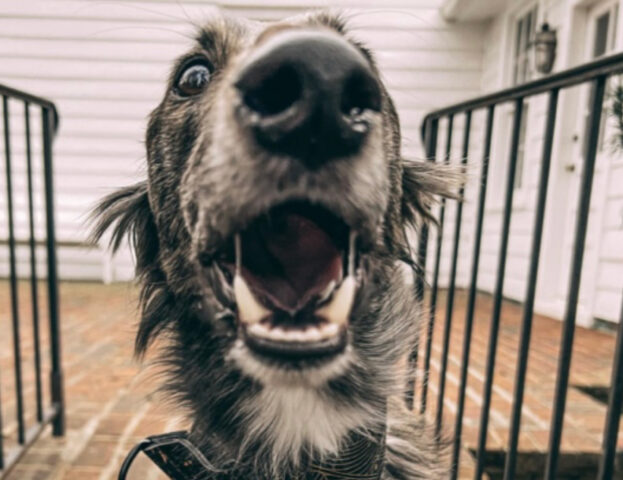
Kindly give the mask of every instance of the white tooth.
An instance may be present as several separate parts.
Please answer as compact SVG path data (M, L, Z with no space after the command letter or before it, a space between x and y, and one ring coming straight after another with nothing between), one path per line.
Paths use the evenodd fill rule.
M320 296L320 300L319 301L321 302L327 299L331 294L335 288L336 283L332 280L323 291Z
M255 336L265 338L269 336L270 332L268 328L263 324L259 323L255 323L250 325L249 324L248 331L249 333Z
M318 341L322 339L321 332L317 327L309 327L305 332L305 337L306 341L313 342L314 342Z
M244 279L240 274L236 274L234 280L234 292L240 321L246 324L253 324L259 322L264 318L270 314L270 311L261 305L254 296Z
M347 323L353 303L355 293L356 281L353 276L347 276L344 280L334 295L331 301L316 311L316 314L324 318L330 322L338 325L342 325Z
M321 338L324 339L331 338L337 335L339 331L339 325L335 323L330 323L323 326L320 332Z
M303 342L309 342L310 340L306 332L302 330L298 330L295 335L296 341Z
M270 334L269 334L271 339L277 341L283 341L287 340L287 334L285 330L280 327L276 327L271 329L270 330Z
M285 339L288 341L299 342L304 341L303 336L301 331L295 330L289 330L285 332Z

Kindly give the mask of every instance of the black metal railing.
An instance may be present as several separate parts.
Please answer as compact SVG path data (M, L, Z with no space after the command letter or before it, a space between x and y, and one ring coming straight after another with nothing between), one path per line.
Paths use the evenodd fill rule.
M2 398L0 398L0 477L10 470L27 448L49 423L54 436L64 435L65 424L64 412L63 377L61 363L57 266L55 237L52 159L52 141L58 125L58 115L55 105L48 100L0 85L3 113L3 140L5 163L7 232L0 232L0 244L8 246L8 270L10 294L10 311L1 311L0 315L11 315L16 424L17 439L14 448L5 448L3 422ZM34 421L28 426L24 406L23 362L20 327L21 327L18 277L16 225L14 200L16 195L13 186L16 175L13 169L13 141L11 116L15 106L21 107L23 118L23 133L27 204L27 237L31 297L34 377L34 390L36 409ZM47 271L43 277L37 271L37 247L35 198L32 131L31 110L41 112L41 148L45 226L45 241L47 261ZM47 279L50 368L50 404L45 406L42 377L42 344L40 323L39 280Z
M473 114L480 109L486 112L484 140L475 218L475 226L463 337L452 451L453 468L452 479L456 479L461 451L466 391L478 281L491 148L496 108L502 104L514 104L509 157L504 189L500 236L492 303L477 443L475 450L475 479L481 479L484 473L487 436L504 288L522 118L524 114L524 100L542 94L548 96L540 169L525 294L524 298L507 449L505 453L504 480L511 480L516 477L518 447L534 310L536 289L559 96L560 91L586 83L591 89L589 127L584 151L565 311L562 320L562 331L544 479L554 480L557 476L570 369L593 180L607 80L611 75L623 72L623 54L617 54L518 86L476 98L429 113L424 120L422 131L428 161L437 161L437 138L440 120L445 120L447 127L443 162L449 163L452 146L453 126L458 115L464 116L461 162L468 164ZM609 401L605 422L602 454L597 473L599 480L607 480L613 477L616 444L623 397L623 306L617 332ZM422 378L419 407L421 413L426 413L431 364L432 340L436 318L442 253L444 216L448 204L444 201L440 206L435 255L427 307L430 312L425 330L422 372L417 371L417 344L412 355L411 386L415 385L416 378ZM437 409L434 415L437 433L442 429L445 390L456 283L459 246L461 239L463 200L458 200L454 217L454 226L441 349L440 374L437 386ZM425 265L428 232L425 227L418 255ZM414 394L410 391L406 400L413 406ZM424 299L420 287L417 294Z

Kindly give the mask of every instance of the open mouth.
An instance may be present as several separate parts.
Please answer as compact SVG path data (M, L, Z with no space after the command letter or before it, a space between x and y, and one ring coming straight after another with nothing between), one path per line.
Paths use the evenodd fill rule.
M356 236L341 219L325 208L302 202L291 202L273 208L253 221L243 230L235 234L230 245L219 263L233 278L233 287L241 336L251 350L262 355L284 360L333 356L344 350L347 342L347 326L356 290Z

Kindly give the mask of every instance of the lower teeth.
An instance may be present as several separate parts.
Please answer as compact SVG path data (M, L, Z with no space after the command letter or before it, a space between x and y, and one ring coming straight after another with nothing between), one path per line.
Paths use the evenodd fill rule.
M304 330L286 329L279 327L270 327L262 323L258 324L249 325L246 332L256 337L269 340L287 342L313 343L332 338L338 335L340 330L338 325L334 324L324 324L318 327L310 327Z

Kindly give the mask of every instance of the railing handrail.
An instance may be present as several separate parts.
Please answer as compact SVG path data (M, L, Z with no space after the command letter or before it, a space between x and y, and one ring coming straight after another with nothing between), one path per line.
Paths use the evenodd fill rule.
M516 86L489 93L434 110L425 115L421 126L422 139L427 160L433 162L442 161L437 154L439 125L445 123L446 139L444 163L448 163L453 148L452 135L454 116L464 116L461 164L473 163L469 148L472 113L477 110L487 110L487 116L473 244L471 278L467 287L469 292L465 316L455 418L451 480L457 480L464 416L474 319L474 304L478 287L478 275L493 124L493 115L496 107L510 103L513 108L513 116L509 138L510 142L503 194L503 208L500 223L499 245L489 329L475 458L474 480L481 480L485 472L487 445L502 309L511 223L514 207L515 176L521 140L522 122L525 118L524 99L541 94L547 94L548 107L545 121L537 190L527 276L516 365L507 448L504 454L504 480L515 480L535 301L553 149L555 139L558 101L561 90L584 85L591 88L581 172L578 181L578 193L568 277L568 282L558 356L544 479L551 480L557 479L570 375L584 254L586 243L594 175L602 122L607 121L603 114L608 104L608 80L614 75L623 73L623 52L601 58ZM617 345L613 361L611 386L597 479L604 480L612 478L623 395L623 305L617 331ZM448 360L452 330L455 286L462 223L463 185L456 205L452 245L441 346L435 427L437 432L442 428ZM443 246L443 231L441 226L437 234L435 260L429 300L430 313L427 321L420 412L426 413L432 341L435 324L440 257ZM418 352L416 343L411 356L413 360L409 388L415 384ZM427 232L423 229L424 242L420 242L419 258L426 258ZM446 202L441 202L439 215L442 227ZM410 406L413 394L405 398Z
M426 114L422 123L422 129L429 120L457 113L474 110L512 101L521 98L549 92L554 89L569 87L590 81L601 76L608 75L623 71L623 53L617 53L589 62L509 88L507 88L473 98L434 110Z
M0 84L0 100L2 104L2 123L3 157L6 179L5 185L8 233L6 243L8 247L14 370L17 432L17 445L12 445L10 450L6 450L1 433L0 436L0 479L8 473L48 424L52 423L52 435L63 436L65 429L65 409L61 355L59 302L56 243L54 218L53 155L52 143L59 123L59 117L55 104L50 100ZM36 424L29 427L30 420L25 416L22 359L20 308L19 294L13 196L12 145L15 139L11 132L10 109L21 104L23 118L25 149L23 157L26 168L28 236L30 272L33 359L36 406ZM45 401L42 392L42 356L40 330L40 309L37 264L37 238L35 234L35 208L34 195L31 114L40 109L41 129L37 134L41 137L41 156L37 159L43 166L43 187L45 215L45 227L48 326L49 330L49 381L50 395ZM2 429L2 408L0 408L0 433Z
M49 99L28 93L0 83L0 97L5 96L9 97L13 99L20 100L43 107L51 111L53 116L53 129L55 134L57 132L59 124L59 115L55 103Z

